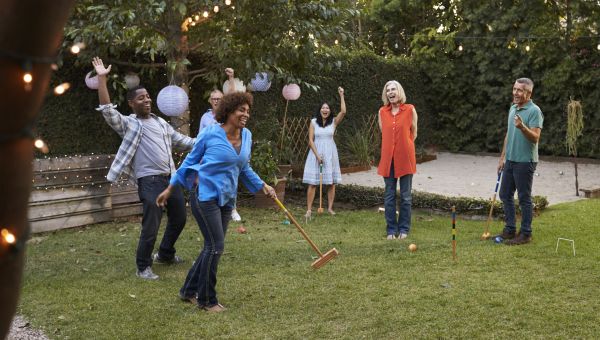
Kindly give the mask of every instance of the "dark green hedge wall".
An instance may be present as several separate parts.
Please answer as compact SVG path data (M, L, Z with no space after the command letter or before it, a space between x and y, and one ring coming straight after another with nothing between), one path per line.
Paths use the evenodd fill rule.
M318 74L309 69L301 78L321 88L316 92L306 86L301 86L302 92L301 97L295 101L290 101L288 108L288 116L311 116L318 108L323 101L329 102L335 112L339 111L338 85L345 88L348 111L345 122L340 128L347 129L359 127L362 115L375 115L381 104L381 91L386 81L394 79L399 81L404 87L409 102L415 105L420 116L420 144L425 143L431 130L427 126L432 119L425 95L426 91L421 73L406 59L385 59L368 52L359 53L340 53L333 57L323 58L321 62L333 64L341 60L341 66L327 73ZM115 153L120 143L119 137L105 123L100 113L94 110L98 106L97 92L85 87L84 78L86 73L91 70L91 66L77 65L74 59L66 58L63 66L55 75L51 85L67 81L72 84L72 88L63 96L48 96L41 113L37 126L38 132L48 143L51 156L68 154ZM254 93L255 101L249 126L253 133L255 140L261 139L278 140L286 102L281 93L283 82L273 81L270 91ZM209 107L206 95L215 86L196 82L190 88L191 111L191 135L196 136L199 118ZM142 74L142 84L147 87L154 100L160 89L167 84L164 74L157 74L151 76ZM123 98L124 90L116 91L111 85L116 82L111 81L108 86L113 99ZM128 107L124 99L117 102L122 113L128 113ZM113 66L112 74L124 74L126 69Z

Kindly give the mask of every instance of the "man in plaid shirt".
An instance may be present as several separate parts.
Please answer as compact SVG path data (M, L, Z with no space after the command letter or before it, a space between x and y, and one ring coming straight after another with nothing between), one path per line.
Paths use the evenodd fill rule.
M174 245L186 223L186 212L183 192L180 187L175 190L166 205L168 221L158 252L152 255L163 212L155 203L157 196L168 186L171 173L176 171L172 155L173 148L183 151L192 150L195 140L176 131L163 119L151 113L151 99L146 89L140 86L130 89L127 95L128 105L134 113L126 117L116 110L116 106L111 103L107 86L107 76L112 66L106 68L100 58L96 57L92 62L98 75L98 91L100 107L96 110L101 112L106 121L123 139L107 176L108 181L115 182L123 176L136 176L139 196L143 206L142 228L136 254L137 276L144 279L155 280L159 277L152 272L152 263L182 263L181 258L175 255Z

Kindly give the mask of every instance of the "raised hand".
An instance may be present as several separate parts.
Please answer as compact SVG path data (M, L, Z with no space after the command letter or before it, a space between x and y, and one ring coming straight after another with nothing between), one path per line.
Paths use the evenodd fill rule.
M225 73L228 77L230 79L234 78L234 72L233 68L226 68L225 71Z
M92 61L92 65L93 65L98 76L105 76L110 72L112 65L109 65L108 68L105 67L102 61L99 57L94 57Z
M338 92L341 98L344 94L344 89L342 87L338 87Z

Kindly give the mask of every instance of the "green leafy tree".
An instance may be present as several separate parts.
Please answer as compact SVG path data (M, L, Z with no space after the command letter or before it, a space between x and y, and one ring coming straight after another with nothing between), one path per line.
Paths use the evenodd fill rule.
M107 1L83 0L78 2L73 16L65 32L67 40L66 45L82 41L88 46L80 56L86 63L92 55L102 55L108 63L147 71L164 72L170 83L179 85L186 89L199 77L212 86L219 84L224 67L234 67L239 78L247 81L257 72L268 72L270 76L287 81L302 82L296 75L316 60L315 55L319 53L327 54L325 47L338 39L347 40L350 36L344 29L356 11L345 2L305 0L282 1L278 0L201 1L181 0L162 1L156 0L119 0ZM331 68L330 64L317 64L323 70Z

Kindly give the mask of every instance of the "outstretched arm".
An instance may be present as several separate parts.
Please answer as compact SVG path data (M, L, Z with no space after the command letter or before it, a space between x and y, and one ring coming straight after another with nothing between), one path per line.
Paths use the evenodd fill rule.
M346 106L344 96L344 90L342 87L338 87L338 91L340 98L340 102L341 106L339 114L335 117L334 122L336 126L338 126L344 118L344 117L346 113Z
M234 69L230 68L227 68L226 67L225 72L228 78L228 83L229 85L228 90L225 94L224 92L225 96L227 94L236 92L236 87L234 75Z
M102 105L109 104L111 103L109 94L107 86L107 76L111 69L112 65L109 65L108 68L105 67L102 61L99 57L93 57L92 63L98 76L98 90L99 104Z

